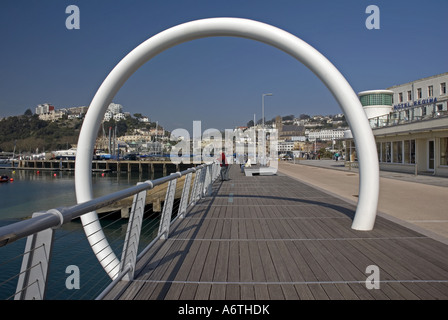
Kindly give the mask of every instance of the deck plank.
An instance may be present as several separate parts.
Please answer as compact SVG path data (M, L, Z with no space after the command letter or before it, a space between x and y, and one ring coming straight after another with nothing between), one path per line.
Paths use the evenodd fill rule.
M210 295L210 300L223 300L225 299L226 289L226 285L224 284L212 284Z

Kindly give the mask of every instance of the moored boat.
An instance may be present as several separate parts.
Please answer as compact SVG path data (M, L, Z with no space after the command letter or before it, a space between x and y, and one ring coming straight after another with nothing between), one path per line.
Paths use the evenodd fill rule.
M53 155L53 159L60 160L75 160L76 156L77 149L75 148L71 148L67 150L59 150L54 152Z
M9 182L10 180L10 178L8 176L4 175L3 174L0 178L0 182Z

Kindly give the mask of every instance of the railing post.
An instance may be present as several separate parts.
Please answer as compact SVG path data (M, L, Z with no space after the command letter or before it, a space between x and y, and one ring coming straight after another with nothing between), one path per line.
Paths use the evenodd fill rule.
M213 181L217 179L220 173L220 167L219 163L215 162L214 165L214 176Z
M200 174L198 184L198 188L197 193L196 200L199 200L203 198L204 192L204 185L206 174L206 167L204 167L203 169L202 167Z
M200 182L200 180L202 168L201 168L196 171L195 176L192 193L191 194L189 205L194 204L195 204L198 199L198 193Z
M208 186L207 193L208 196L211 196L212 192L212 186L215 179L214 176L215 169L214 164L211 164L208 166L210 178L208 182Z
M215 179L216 174L216 170L215 163L213 163L209 166L211 167L212 177L211 182L213 183Z
M45 298L48 273L54 235L54 229L49 228L31 235L27 239L22 264L15 295L15 300L42 300ZM32 215L33 218L43 214L47 214L49 212L37 212Z
M179 207L178 214L179 218L184 218L185 212L186 212L189 198L190 187L192 178L192 173L188 173L185 178L181 199Z
M124 276L124 280L132 280L134 275L139 242L146 200L147 191L145 190L134 195L133 201L129 218L125 242L123 248L120 268L120 272L123 272L127 266L131 267L129 272Z
M206 174L204 180L203 192L203 196L210 195L211 195L211 190L212 174L211 169L212 169L210 165L209 165L205 167L206 171Z
M172 211L174 199L176 189L177 179L169 181L162 213L160 220L158 235L160 236L160 239L164 239L168 238L169 232L169 227L170 227Z

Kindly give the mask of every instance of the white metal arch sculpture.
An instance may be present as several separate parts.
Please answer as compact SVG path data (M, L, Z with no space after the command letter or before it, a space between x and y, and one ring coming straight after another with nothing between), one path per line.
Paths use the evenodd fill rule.
M104 81L93 98L85 118L79 137L77 150L75 179L77 202L81 203L93 199L91 172L91 164L94 146L98 131L106 110L113 98L121 87L136 70L149 60L165 50L182 43L201 38L223 36L246 38L262 42L277 48L297 59L310 69L329 89L339 104L349 124L356 144L359 163L359 195L357 207L352 226L354 230L371 230L374 225L377 210L379 191L379 166L374 138L366 116L358 98L349 84L341 74L325 57L312 47L297 37L281 29L256 21L237 18L211 18L185 23L168 29L150 38L137 47L118 63ZM83 226L93 250L103 267L113 279L118 271L119 261L110 247L105 237L95 211L81 217Z

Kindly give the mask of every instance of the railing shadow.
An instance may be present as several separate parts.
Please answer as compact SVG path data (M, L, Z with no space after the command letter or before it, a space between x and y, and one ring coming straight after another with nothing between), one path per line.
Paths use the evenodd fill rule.
M293 198L274 196L269 196L263 195L265 196L253 195L233 195L234 204L238 198L245 198L264 199L268 199L280 201L297 202L302 204L306 204L313 205L330 208L343 214L352 219L353 219L355 214L355 210L354 205L352 205L346 202L348 207L346 207L336 204L330 202L335 199L338 199L329 195L329 202L323 202L315 200L300 198ZM216 198L222 197L227 199L228 195L218 195ZM283 204L275 203L280 206ZM353 207L354 209L350 209L349 207ZM343 202L345 200L338 200Z
M146 271L150 271L162 266L166 263L172 261L175 257L181 256L178 260L157 298L158 299L163 299L171 286L170 281L174 280L188 253L199 231L213 204L214 200L218 195L220 188L221 190L222 183L215 183L212 187L212 191L209 197L198 200L198 203L204 202L209 202L206 207L201 207L200 210L204 212L196 224L190 225L183 229L178 229L182 224L182 220L175 222L172 226L172 230L168 238L169 239L178 234L193 229L195 229L191 237L186 246L182 251L178 250L157 260L143 266L136 270L135 275L135 279L143 275ZM148 261L155 257L162 247L165 240L159 240L159 244L152 253ZM192 209L199 208L195 205L188 210L185 216L186 218L192 215ZM193 213L197 213L196 209Z

